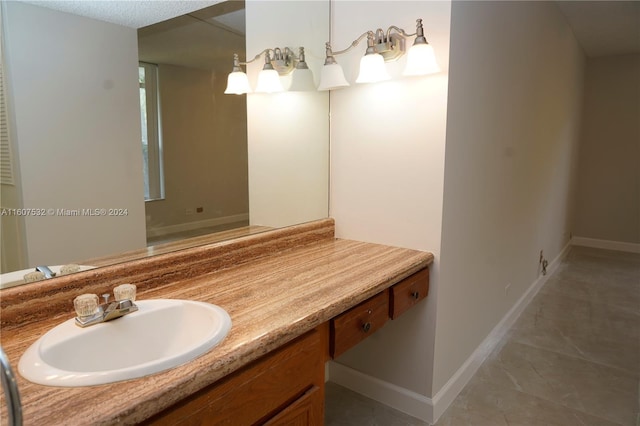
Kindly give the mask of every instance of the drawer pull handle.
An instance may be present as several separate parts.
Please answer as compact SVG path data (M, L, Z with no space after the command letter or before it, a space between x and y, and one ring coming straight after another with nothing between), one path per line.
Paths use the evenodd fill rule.
M371 328L371 323L369 322L365 322L367 323L363 324L362 328L364 332L369 332Z
M420 293L417 291L411 293L411 297L416 300L418 300L420 296Z

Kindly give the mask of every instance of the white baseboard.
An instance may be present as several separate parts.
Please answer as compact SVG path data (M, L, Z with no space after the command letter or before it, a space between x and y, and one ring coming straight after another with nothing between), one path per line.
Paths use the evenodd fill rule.
M433 418L433 405L431 399L425 396L366 374L360 372L344 365L331 361L329 364L329 374L328 381L335 383L367 397L373 399L393 408L408 414L421 420L428 422Z
M425 396L365 374L335 362L329 363L329 380L368 397L427 422L431 424L435 423L471 379L486 358L493 350L505 334L515 322L525 308L555 271L570 249L571 244L567 244L556 258L547 265L547 275L542 275L537 278L465 362L439 391L431 398Z
M208 227L216 226L243 221L249 221L249 213L240 214L197 221L189 222L181 224L171 225L147 229L147 237L156 237L187 231Z
M640 253L640 244L636 243L623 242L606 240L597 239L582 237L572 237L571 242L572 245L589 247L620 251L635 253Z

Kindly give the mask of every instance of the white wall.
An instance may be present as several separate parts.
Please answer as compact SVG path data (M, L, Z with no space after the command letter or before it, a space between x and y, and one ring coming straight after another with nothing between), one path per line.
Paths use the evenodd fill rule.
M329 100L327 92L287 92L274 94L247 94L250 224L280 227L326 217L328 213L329 149ZM246 1L247 57L251 59L265 48L288 47L296 50L301 46L305 47L306 60L317 81L320 67L324 60L324 43L328 38L329 18L329 3L325 1ZM254 89L258 73L264 64L264 56L247 67L247 73Z
M388 389L403 388L416 400L431 394L432 361L436 295L439 279L447 96L450 12L450 2L409 2L387 1L365 2L338 1L333 4L332 40L334 51L344 49L363 32L395 25L415 33L415 20L422 17L427 39L435 49L442 73L426 77L400 78L407 56L387 65L393 80L371 85L355 85L359 61L367 45L360 45L347 54L336 57L352 86L331 93L331 216L335 218L337 237L399 246L433 252L436 259L432 267L431 296L399 319L388 323L384 328L338 359L339 366L332 366L331 379L349 385L339 372L344 372L343 366L381 380ZM395 404L381 395L367 394L388 404ZM374 386L363 384L372 392Z
M539 276L539 252L543 249L546 259L553 260L568 243L575 196L578 132L579 134L584 57L572 33L554 2L454 2L452 8L451 47L442 244L435 342L433 389L435 396ZM504 288L511 283L508 295Z
M93 209L128 208L127 216L81 217L65 217L48 214L43 217L25 217L29 265L62 263L144 247L145 233L137 73L136 30L17 2L6 2L5 26L8 80L11 84L14 125L19 152L24 208L63 209Z
M339 359L338 380L368 395L429 421L435 420L453 395L444 395L447 382L456 379L465 362L538 277L538 254L542 248L547 259L553 260L568 243L574 206L578 132L581 104L583 54L554 2L334 2L334 49L342 49L363 30L393 24L408 27L417 16L426 19L425 32L449 72L439 76L358 87L332 93L332 159L331 216L336 218L338 236L432 251L436 256L429 299ZM348 67L347 77L354 79L356 59L337 59ZM506 296L505 285L512 284Z
M638 251L640 250L640 53L596 58L589 58L586 65L584 114L581 135L578 200L574 236L585 238L635 244Z

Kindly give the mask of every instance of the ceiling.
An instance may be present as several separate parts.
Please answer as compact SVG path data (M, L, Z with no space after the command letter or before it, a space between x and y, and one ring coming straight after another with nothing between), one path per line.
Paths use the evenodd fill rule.
M640 1L592 1L556 1L587 56L591 57L632 53L640 53ZM172 1L138 0L93 1L89 0L24 0L32 4L135 28L140 28L200 9L220 2L223 0L194 0Z
M91 18L133 28L140 28L201 9L219 3L224 0L173 0L169 1L155 0L115 0L111 1L97 0L22 0L28 3L47 8Z
M640 53L640 1L558 1L559 8L565 16L583 50L588 57L615 55L631 53Z
M219 70L222 66L226 71L224 75L231 70L233 54L238 53L244 55L245 35L245 17L244 2L234 2L233 4L221 3L184 15L138 29L138 56L140 61L157 64L167 64L208 71Z

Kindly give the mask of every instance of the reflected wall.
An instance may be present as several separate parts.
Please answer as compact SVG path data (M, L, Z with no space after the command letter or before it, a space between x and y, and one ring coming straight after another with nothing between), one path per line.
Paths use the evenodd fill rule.
M253 94L247 96L250 224L277 227L328 217L329 161L329 92L288 92L272 94ZM288 47L297 53L300 46L304 47L307 64L313 73L317 84L325 56L324 44L329 38L329 1L246 1L247 57L250 59L265 48ZM258 60L247 67L247 73L254 88L258 72L262 69L263 61ZM282 77L285 88L290 82L290 77Z
M14 121L15 137L12 141L20 173L16 183L22 195L22 206L38 212L24 217L27 265L62 263L95 256L145 247L145 243L138 90L136 77L137 66L136 30L18 2L4 2L4 15L6 69L10 87L10 104ZM99 209L96 216L82 214L85 209ZM126 213L109 215L109 209L126 209Z

